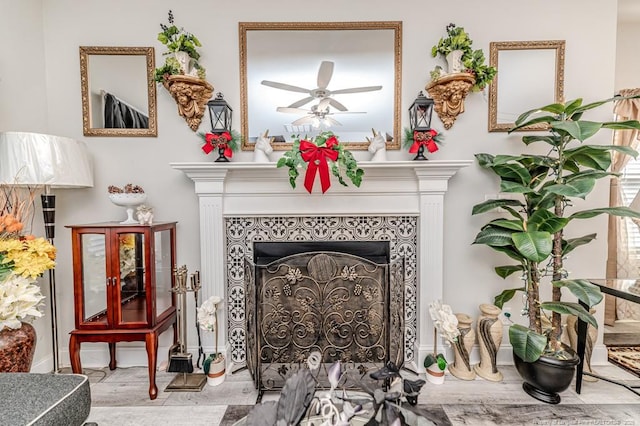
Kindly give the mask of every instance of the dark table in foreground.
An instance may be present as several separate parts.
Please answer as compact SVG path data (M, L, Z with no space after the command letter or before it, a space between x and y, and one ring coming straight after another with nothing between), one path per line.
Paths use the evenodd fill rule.
M590 279L589 282L598 286L603 293L636 303L640 304L640 279ZM576 382L576 391L579 395L581 391L582 379L583 374L595 377L624 387L640 396L639 392L634 389L638 386L630 386L624 383L590 373L583 372L584 353L585 353L587 333L587 323L579 319L578 324L578 337L577 352L580 362L577 367ZM589 310L588 306L582 302L579 303L586 309Z

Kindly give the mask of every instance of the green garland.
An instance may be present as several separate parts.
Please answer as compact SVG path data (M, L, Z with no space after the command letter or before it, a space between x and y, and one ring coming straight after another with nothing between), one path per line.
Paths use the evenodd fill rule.
M360 186L365 171L358 167L357 162L351 152L339 143L331 148L338 152L338 157L336 162L329 160L331 172L338 180L341 185L348 186L342 175L342 171L356 187ZM277 167L289 167L289 181L292 188L296 188L296 182L300 168L307 169L307 164L303 159L300 150L300 136L296 135L291 149L285 152L281 158L277 161ZM333 137L337 137L332 131L325 131L312 139L303 138L319 147L325 147L327 140Z

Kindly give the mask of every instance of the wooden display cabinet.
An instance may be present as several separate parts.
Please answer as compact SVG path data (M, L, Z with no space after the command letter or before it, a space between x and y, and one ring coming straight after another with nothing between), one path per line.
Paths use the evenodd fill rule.
M158 336L173 325L174 331L173 341L176 342L176 309L172 289L175 278L173 272L176 262L176 222L167 222L148 225L123 225L116 223L103 223L67 226L72 232L75 321L75 329L71 332L69 347L73 373L81 373L80 346L82 342L105 342L109 344L110 362L108 367L112 370L116 368L116 343L126 341L144 341L147 353L150 384L149 395L152 400L156 398L158 393L155 378L157 358Z

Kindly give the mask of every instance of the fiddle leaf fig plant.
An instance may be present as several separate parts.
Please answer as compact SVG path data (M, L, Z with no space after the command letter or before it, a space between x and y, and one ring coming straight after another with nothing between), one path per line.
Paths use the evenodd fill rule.
M589 308L599 303L603 297L598 287L582 279L569 279L563 263L567 255L577 248L597 238L595 232L573 238L566 237L564 231L570 222L594 217L602 214L638 218L640 214L626 207L609 207L567 212L566 208L572 206L575 199L585 199L593 189L598 179L610 177L611 152L616 151L636 157L638 153L627 147L612 145L590 145L583 143L603 129L640 129L640 122L634 120L621 122L601 122L582 120L583 113L621 98L611 98L585 105L581 99L547 105L521 114L510 132L538 123L544 123L549 127L546 133L521 137L524 145L547 144L548 154L495 155L482 153L475 156L480 167L494 173L500 180L500 192L514 194L514 199L488 200L473 206L473 215L489 212L497 208L507 213L507 217L494 219L482 227L473 244L483 244L503 253L517 263L495 267L495 272L504 279L515 273L521 274L524 286L507 289L495 297L494 304L500 308L521 291L526 295L525 309L529 320L528 327L517 324L510 326L509 337L514 353L524 361L533 362L543 354L568 357L559 342L562 314L572 314L597 328L597 323L592 314L579 303L562 301L562 288L566 289ZM541 301L541 286L548 282L551 286L552 301Z

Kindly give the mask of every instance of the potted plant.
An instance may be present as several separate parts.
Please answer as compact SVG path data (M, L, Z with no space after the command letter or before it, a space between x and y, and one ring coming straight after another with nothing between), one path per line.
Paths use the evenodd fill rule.
M612 175L608 170L611 163L611 151L618 151L628 155L638 155L635 151L625 147L612 145L588 145L583 142L596 134L601 129L640 129L640 123L636 121L618 122L598 122L581 119L584 113L616 99L611 98L602 101L586 104L580 99L549 105L526 112L519 116L512 131L538 123L544 123L549 127L546 133L521 137L525 146L536 143L548 144L549 150L547 154L496 155L476 153L476 159L481 167L494 173L500 180L500 191L513 194L517 199L488 200L474 206L472 214L480 214L499 208L507 212L510 217L495 219L484 225L475 238L474 244L483 244L505 254L517 263L495 267L496 274L504 278L516 273L521 274L524 286L505 290L495 297L494 304L500 308L518 292L526 294L525 306L529 322L528 327L514 323L508 330L517 368L525 380L523 387L532 396L545 402L557 403L561 400L557 393L569 387L578 360L574 352L559 342L562 314L572 314L597 328L597 323L592 314L578 303L561 301L561 289L566 288L581 302L590 308L603 300L599 289L585 280L568 278L568 274L563 265L564 258L575 249L595 239L596 233L567 239L563 232L571 221L590 218L602 214L636 217L640 215L626 207L598 208L568 213L564 212L575 198L585 199L598 180ZM552 301L541 301L541 287L544 283L552 286ZM547 383L533 383L532 375L547 379ZM538 373L534 364L546 369Z
M197 318L199 326L203 330L213 332L215 341L215 348L214 352L206 357L203 363L203 370L207 378L208 385L212 386L216 386L224 382L225 376L225 356L220 352L218 352L218 341L217 334L218 330L217 323L217 306L221 301L220 296L212 296L204 302L197 310Z
M476 80L471 90L476 91L483 90L494 78L497 72L496 68L485 65L485 56L481 49L473 50L472 46L473 42L468 34L463 27L458 27L453 22L446 27L447 36L440 39L437 44L432 47L431 55L435 58L439 54L443 55L446 59L449 66L448 69L448 74L464 72L472 74ZM431 73L432 80L437 80L441 75L441 67L436 67Z
M167 75L174 75L181 74L194 76L204 80L206 76L206 70L198 62L200 56L196 48L202 46L198 38L194 35L175 25L173 13L169 9L168 16L169 25L160 24L162 31L158 34L157 39L170 50L163 55L173 54L173 56L167 58L164 65L155 70L155 81L159 82L163 82Z
M429 311L431 318L434 323L434 348L433 353L426 355L424 362L424 366L426 369L426 376L429 382L436 384L440 384L444 383L445 373L448 363L444 355L437 350L437 332L451 344L456 342L460 333L458 327L458 320L449 305L443 304L439 301L434 301L429 306Z

